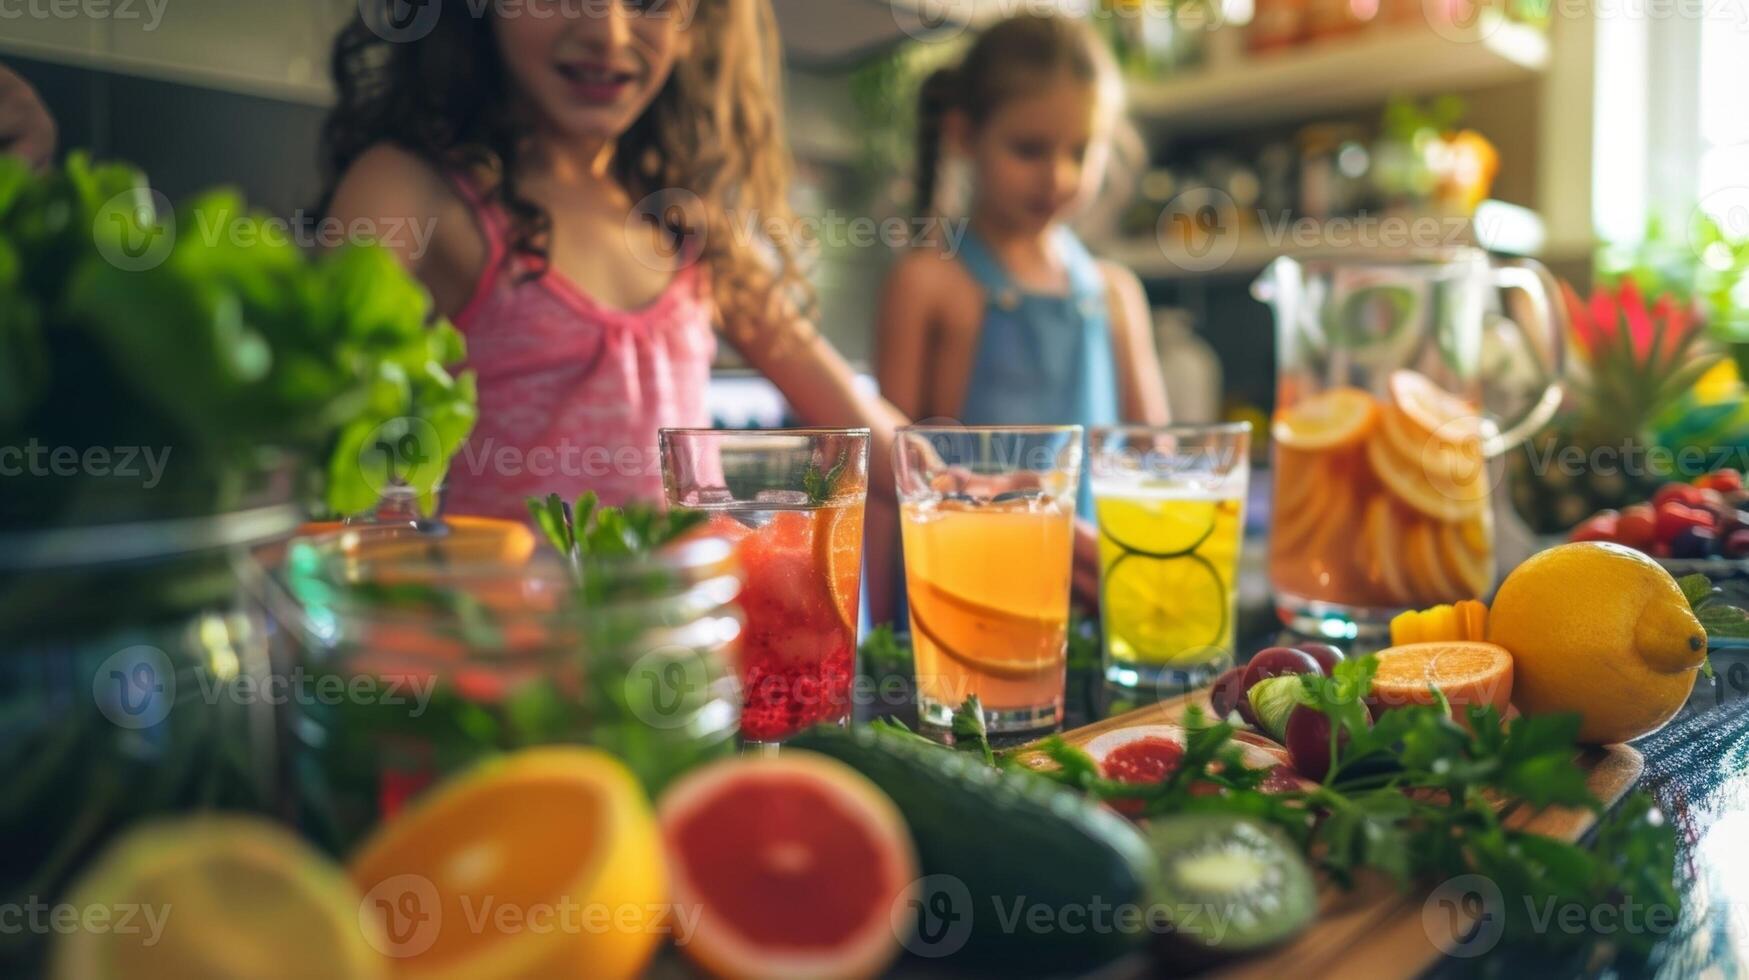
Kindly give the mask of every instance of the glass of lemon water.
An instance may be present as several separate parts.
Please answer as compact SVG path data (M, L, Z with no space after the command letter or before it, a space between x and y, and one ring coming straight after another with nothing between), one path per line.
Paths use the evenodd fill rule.
M1154 427L1104 427L1090 432L1088 458L1100 541L1104 670L1107 684L1143 701L1203 686L1233 663L1238 571L1249 477L1251 425L1237 424Z

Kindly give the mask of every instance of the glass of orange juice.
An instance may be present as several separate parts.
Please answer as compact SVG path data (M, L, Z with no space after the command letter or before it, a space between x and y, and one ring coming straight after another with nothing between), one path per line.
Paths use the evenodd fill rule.
M979 697L990 733L1015 736L1053 730L1062 722L1074 516L1082 461L1082 430L1079 426L997 427L917 427L900 429L894 463L899 494L909 616L913 640L920 721L927 727L948 728L955 710L971 695Z

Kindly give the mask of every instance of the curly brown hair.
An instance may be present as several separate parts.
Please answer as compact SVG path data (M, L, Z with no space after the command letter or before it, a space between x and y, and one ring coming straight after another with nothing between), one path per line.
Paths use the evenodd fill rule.
M735 214L753 214L759 228L796 227L786 195L793 166L781 120L781 78L775 18L768 0L690 0L693 44L649 107L619 139L612 174L631 198L660 213L649 215L690 246L688 257L706 262L723 321L739 330L754 330L781 304L811 311L813 301L791 236L751 237L735 226ZM364 6L334 41L331 70L338 98L321 131L325 185L320 211L326 214L341 176L370 147L387 141L441 169L488 174L487 201L501 205L510 219L510 254L529 259L537 276L548 264L552 216L518 189L519 167L527 151L530 127L512 92L493 32L492 16L475 0L432 0L440 9L429 30L414 40L389 41L379 27L395 0L369 0L379 7L368 20Z

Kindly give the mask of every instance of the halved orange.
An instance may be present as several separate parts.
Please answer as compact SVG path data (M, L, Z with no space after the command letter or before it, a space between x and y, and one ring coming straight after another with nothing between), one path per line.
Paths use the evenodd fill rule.
M643 790L624 765L602 751L577 747L544 747L524 750L484 764L436 788L374 834L351 861L349 875L364 897L358 917L386 938L391 965L396 976L430 978L569 976L634 977L641 972L673 922L669 921L665 867L656 822Z
M1454 708L1454 715L1462 721L1466 706L1488 704L1504 714L1511 699L1514 660L1506 649L1492 643L1443 641L1410 644L1390 648L1377 654L1378 668L1372 683L1371 699L1377 709L1435 704L1432 689L1436 686Z
M1273 438L1283 445L1300 450L1326 450L1354 444L1366 438L1376 423L1378 408L1372 396L1364 390L1351 387L1336 387L1300 401L1278 412L1272 426Z
M1418 427L1429 436L1452 443L1482 438L1481 415L1473 404L1439 386L1426 376L1416 371L1404 369L1393 372L1387 384L1391 400Z
M846 627L854 632L857 625L862 564L864 505L856 505L819 511L816 520L814 550L815 563L822 573L834 607Z
M786 749L781 755L724 760L690 772L670 788L660 800L660 825L673 870L675 906L693 915L693 931L679 939L679 950L713 976L729 978L870 978L881 974L897 955L912 918L919 872L913 844L898 809L871 781L842 763L813 753Z

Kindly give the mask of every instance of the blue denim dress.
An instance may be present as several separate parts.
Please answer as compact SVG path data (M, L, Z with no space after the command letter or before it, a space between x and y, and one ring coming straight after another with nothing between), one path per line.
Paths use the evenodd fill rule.
M1023 292L974 231L968 231L962 243L959 259L987 293L986 311L960 420L966 425L1046 425L1077 424L1087 427L1116 424L1120 419L1106 282L1097 262L1070 229L1059 225L1052 242L1067 271L1069 290L1061 295ZM1084 517L1093 514L1085 464L1076 508Z

